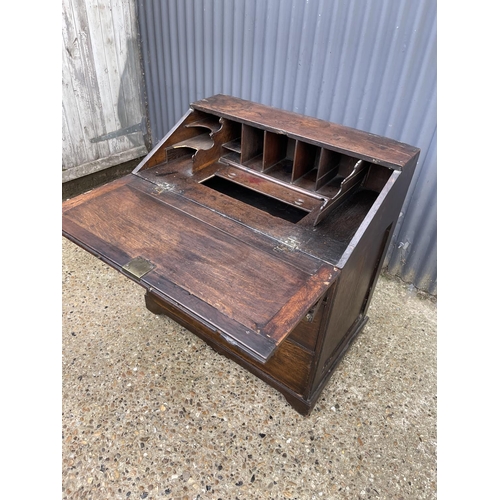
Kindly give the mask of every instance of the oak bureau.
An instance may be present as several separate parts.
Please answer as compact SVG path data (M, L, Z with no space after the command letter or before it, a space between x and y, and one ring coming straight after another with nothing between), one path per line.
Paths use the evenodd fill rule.
M343 354L367 320L367 310L420 153L417 148L358 130L225 95L218 95L196 102L132 173L63 203L63 235L145 288L145 305L151 312L168 316L281 392L294 409L307 416Z

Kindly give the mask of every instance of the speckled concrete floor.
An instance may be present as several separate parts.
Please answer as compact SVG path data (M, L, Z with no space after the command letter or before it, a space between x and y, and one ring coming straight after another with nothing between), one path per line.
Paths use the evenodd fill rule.
M302 417L292 409L278 392L213 350L196 337L167 318L153 315L145 307L143 289L63 238L63 275L62 498L67 499L309 499L436 499L436 302L412 292L404 283L384 277L380 278L369 312L370 321L344 357L309 417Z

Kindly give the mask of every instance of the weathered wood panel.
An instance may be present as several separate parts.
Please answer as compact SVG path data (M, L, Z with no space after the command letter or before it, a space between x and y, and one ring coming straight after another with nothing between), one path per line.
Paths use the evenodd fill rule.
M68 181L147 154L143 136L145 116L141 99L141 75L137 37L137 24L134 0L87 0L83 1L63 0L62 45L62 181Z

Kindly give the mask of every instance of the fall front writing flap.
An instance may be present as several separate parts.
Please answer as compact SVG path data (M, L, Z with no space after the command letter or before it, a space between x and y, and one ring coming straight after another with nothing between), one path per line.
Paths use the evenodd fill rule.
M280 344L333 282L337 272L334 267L316 258L293 249L283 252L283 243L214 212L175 193L161 192L148 182L132 174L63 203L63 233L67 237L219 335L258 361L265 362Z

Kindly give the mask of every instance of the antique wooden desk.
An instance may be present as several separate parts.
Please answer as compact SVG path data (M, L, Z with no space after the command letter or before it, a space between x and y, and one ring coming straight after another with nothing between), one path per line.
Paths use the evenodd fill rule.
M418 158L419 150L386 138L220 94L194 103L186 114L131 174L63 203L63 235L146 288L146 307L156 314L165 314L280 391L297 411L308 415L349 344L367 321L367 309Z

